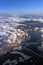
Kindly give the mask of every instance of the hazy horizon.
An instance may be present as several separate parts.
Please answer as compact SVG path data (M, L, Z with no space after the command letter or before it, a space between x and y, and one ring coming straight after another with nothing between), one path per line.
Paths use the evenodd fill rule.
M42 16L43 12L43 0L0 0L0 13L8 13L21 14L41 14Z

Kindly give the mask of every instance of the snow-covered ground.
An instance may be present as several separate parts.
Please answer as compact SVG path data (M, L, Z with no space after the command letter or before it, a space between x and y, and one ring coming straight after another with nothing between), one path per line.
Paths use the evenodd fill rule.
M6 53L9 49L10 48L15 47L13 46L18 46L22 43L21 42L25 40L25 37L28 37L28 33L20 29L15 28L18 26L19 26L19 22L21 22L21 19L12 17L6 17L8 18L4 17L6 18L0 17L0 54ZM22 24L21 23L21 25L22 25Z
M14 17L11 17L7 16L9 17L4 16L0 16L0 55L6 53L11 50L11 48L15 46L15 47L21 45L21 43L25 41L27 37L28 38L29 38L28 35L27 31L17 28L17 27L22 25L25 26L27 25L25 24L21 24L23 23L19 24L20 22L29 21L34 21L34 22L38 21L42 23L43 23L43 19L39 18L38 19L36 18L24 18L16 17L12 16ZM41 37L43 38L43 26L41 29L40 27L40 31L42 33ZM35 31L39 30L39 29L37 26L35 29L34 27L34 31ZM30 35L29 34L29 36L30 36Z

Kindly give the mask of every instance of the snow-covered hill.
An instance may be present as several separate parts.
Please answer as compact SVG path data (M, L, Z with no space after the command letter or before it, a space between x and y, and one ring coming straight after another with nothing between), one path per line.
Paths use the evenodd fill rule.
M24 42L25 40L27 40L27 39L29 40L30 39L33 38L34 39L34 38L37 38L39 43L39 42L40 39L38 39L38 38L40 38L40 36L41 36L41 38L43 40L42 38L43 38L43 27L40 28L38 26L40 26L41 24L43 24L43 19L42 18L21 18L21 17L9 16L9 15L4 15L4 16L2 16L0 15L0 55L4 54L10 51L13 47L17 47L22 44L22 42ZM40 25L37 26L37 27L34 27L34 28L32 26L36 26L38 23L41 23ZM31 35L30 33L27 32L32 31ZM27 22L26 21L31 22L27 24ZM42 33L42 35L40 35L40 32ZM26 22L26 24L24 24L24 22ZM21 26L22 26L22 29L21 29ZM36 37L33 37L36 36ZM24 27L26 27L24 28ZM26 28L28 28L26 29ZM23 24L22 24L23 23ZM34 36L33 36L34 35ZM43 41L42 42L43 42Z

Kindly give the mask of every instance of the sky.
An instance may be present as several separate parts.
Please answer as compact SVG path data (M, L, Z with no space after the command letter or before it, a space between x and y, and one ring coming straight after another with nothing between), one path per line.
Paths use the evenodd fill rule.
M27 13L25 12L38 13L43 13L43 0L0 0L0 12L8 11L12 11L15 12L13 11L18 12L20 13L21 11L23 14L23 12Z

